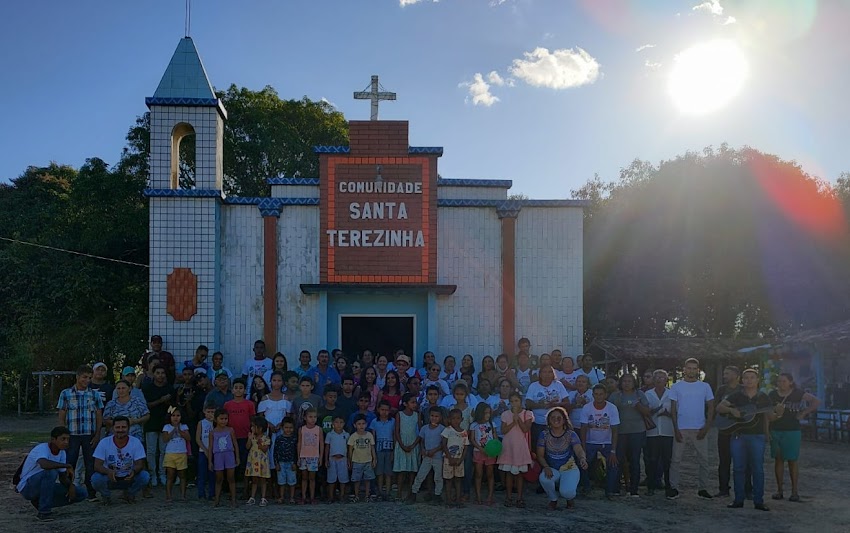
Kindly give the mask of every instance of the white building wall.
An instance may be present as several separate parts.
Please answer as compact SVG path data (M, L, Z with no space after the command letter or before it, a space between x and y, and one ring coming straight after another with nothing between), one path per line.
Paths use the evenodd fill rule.
M312 353L315 361L315 355L319 347L326 321L320 315L320 297L314 294L306 295L300 290L300 283L311 284L319 283L319 233L320 211L318 206L284 206L278 224L278 350L287 356L290 368L298 365L298 355L301 350L306 349Z
M150 239L149 305L149 334L163 336L165 349L173 354L179 368L183 361L192 357L197 346L202 343L212 347L217 344L216 311L216 237L218 226L217 214L221 208L216 198L151 198L149 215ZM190 268L197 278L197 313L187 321L175 321L167 312L167 276L177 268Z
M499 187L472 187L450 186L438 186L438 199L482 199L505 200L507 197L507 189Z
M151 106L151 143L150 176L151 187L157 189L170 189L172 132L177 123L189 123L195 131L196 161L195 183L197 189L222 189L223 161L223 121L215 107L159 106Z
M264 263L263 240L263 220L257 207L252 205L227 205L222 210L221 255L221 275L220 326L221 350L225 357L225 365L238 375L246 359L253 356L252 349L254 340L263 339L263 269Z
M547 353L555 348L561 349L565 355L575 356L583 351L582 294L583 272L582 260L583 210L579 208L537 208L523 207L518 216L516 238L516 327L515 338L529 337L533 354Z
M438 213L438 284L457 284L457 290L453 295L437 296L437 334L438 344L435 350L440 361L447 355L453 355L459 360L464 353L471 353L479 364L484 355L497 356L501 350L501 223L494 208L468 208L442 207Z

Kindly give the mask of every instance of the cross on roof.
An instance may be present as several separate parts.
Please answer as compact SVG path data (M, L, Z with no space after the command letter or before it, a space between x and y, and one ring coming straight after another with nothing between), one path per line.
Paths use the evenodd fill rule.
M379 84L377 75L373 75L371 78L371 83L368 91L354 92L354 99L360 99L371 100L371 120L378 120L378 102L381 100L396 100L396 93L392 92L379 92Z

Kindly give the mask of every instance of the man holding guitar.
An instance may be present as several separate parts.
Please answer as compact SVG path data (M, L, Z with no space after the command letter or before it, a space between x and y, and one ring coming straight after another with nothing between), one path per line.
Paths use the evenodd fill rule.
M753 497L755 510L770 511L764 503L764 470L763 463L766 444L769 440L769 417L766 413L773 413L773 407L767 395L759 391L759 373L753 369L745 369L742 374L742 386L740 390L731 394L717 406L718 414L726 415L737 420L728 423L728 430L731 434L731 450L733 465L735 499L728 508L743 508L745 493L745 480L747 471L752 472Z

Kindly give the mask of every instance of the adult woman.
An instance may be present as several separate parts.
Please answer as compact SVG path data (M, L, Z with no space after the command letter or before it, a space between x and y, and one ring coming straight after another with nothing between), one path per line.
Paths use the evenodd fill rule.
M355 392L355 396L359 398L360 395L365 392L370 394L370 401L368 411L374 413L377 407L380 394L380 388L377 384L377 372L375 368L371 366L363 368L362 373L362 379Z
M465 354L461 360L461 365L459 371L460 375L466 374L470 374L473 378L472 383L467 383L473 390L477 389L477 379L478 377L475 371L475 367L473 358L471 354Z
M348 362L344 355L340 354L336 359L334 363L335 368L340 376L346 375L348 367Z
M273 362L272 369L268 370L263 374L262 378L267 384L271 384L271 379L272 373L276 371L281 373L282 377L288 370L288 363L285 355L278 351L273 358Z
M496 369L495 362L491 355L486 355L482 360L481 371L477 378L478 380L485 379L492 384L496 383L502 376Z
M642 450L646 439L646 427L642 417L650 413L646 396L643 392L636 388L636 381L633 375L626 373L621 376L619 382L619 390L611 394L608 401L617 407L619 413L620 423L618 434L617 452L618 460L621 464L627 459L629 468L629 477L626 488L631 496L637 497L640 478L640 462Z
M800 421L805 420L809 414L816 411L819 405L819 400L814 396L796 387L792 375L788 373L781 373L777 380L777 389L769 393L769 398L776 407L775 412L770 418L771 454L775 461L774 468L778 491L771 497L775 500L783 499L784 464L787 460L791 487L791 495L788 501L799 502L798 485L799 476L798 459L801 441L801 430Z
M391 413L393 416L399 411L402 395L403 395L399 376L395 370L391 370L386 372L385 381L385 385L381 388L381 392L378 401L379 405L381 401L385 401L389 402L391 409Z
M567 407L569 403L567 391L560 382L555 381L554 371L551 366L540 367L539 380L530 385L527 392L525 406L534 413L534 422L531 428L531 444L536 443L540 434L546 426L546 417L549 409L556 407Z
M107 402L103 414L103 422L109 434L111 433L113 420L118 416L127 416L130 420L129 435L137 438L144 443L144 434L143 425L150 417L150 413L145 401L131 395L131 384L125 380L121 380L116 383L115 388L116 398Z
M385 381L388 370L388 366L389 362L387 356L383 355L378 355L375 368L376 372L376 382L379 388L383 388L385 385Z
M587 469L587 459L579 437L574 431L567 414L566 410L560 407L555 407L546 415L547 427L541 433L536 444L536 451L537 459L542 468L539 478L539 482L549 498L549 510L556 510L559 493L567 502L567 508L573 508L576 491L580 478L579 466L583 469Z
M567 355L561 358L561 374L560 381L568 391L573 391L577 389L575 383L577 378L580 374L575 371L573 359Z
M440 379L443 379L450 387L456 380L460 379L460 372L455 367L456 363L455 356L449 355L444 358L443 366L443 370L440 375Z
M359 385L361 375L362 371L362 366L359 360L355 360L350 364L351 376L353 377L355 386Z
M647 469L647 495L653 495L656 490L660 490L665 486L670 486L670 468L672 457L674 431L672 419L672 404L670 396L670 391L666 386L668 382L668 372L660 369L653 372L653 388L645 392L653 421L657 426L647 431L646 461ZM662 486L662 477L666 484Z
M587 404L593 402L593 396L590 387L590 379L584 374L577 376L575 383L576 391L568 392L571 409L570 414L570 418L573 428L580 428L581 424L581 418L582 408Z

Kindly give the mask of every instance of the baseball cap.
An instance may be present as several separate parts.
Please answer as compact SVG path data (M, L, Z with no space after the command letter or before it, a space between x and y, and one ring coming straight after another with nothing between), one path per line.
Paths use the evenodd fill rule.
M217 371L216 371L214 375L215 378L217 378L221 376L223 376L229 379L229 377L226 371L222 369L221 369Z
M122 369L121 374L123 376L125 376L129 374L136 374L134 367L128 366L127 366Z
M207 372L204 368L200 367L194 369L194 374L197 375L205 375L208 373Z
M107 368L107 366L105 363L101 362L98 362L94 364L92 368L93 370L98 368L100 367Z
M410 357L406 355L403 354L396 357L396 362L405 361L408 365L412 363L411 362Z

